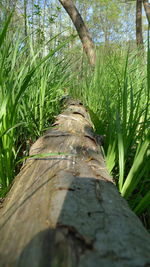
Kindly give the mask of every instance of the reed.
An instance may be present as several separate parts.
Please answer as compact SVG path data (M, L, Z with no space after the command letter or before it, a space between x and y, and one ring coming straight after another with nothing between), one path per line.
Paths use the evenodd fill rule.
M108 170L113 176L120 192L129 202L131 206L138 214L146 209L150 202L150 195L148 191L149 182L148 177L150 162L150 116L149 101L150 79L150 70L149 66L150 62L150 55L149 46L148 44L147 60L147 64L144 64L143 59L139 57L139 53L135 51L130 52L129 50L118 48L108 50L101 48L99 52L96 67L94 73L90 73L86 66L83 77L79 87L72 86L71 93L73 96L81 98L85 105L88 107L97 133L105 135L104 151Z

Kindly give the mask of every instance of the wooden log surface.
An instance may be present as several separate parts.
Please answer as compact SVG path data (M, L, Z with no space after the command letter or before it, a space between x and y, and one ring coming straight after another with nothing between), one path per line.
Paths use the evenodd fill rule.
M48 156L28 159L18 175L0 210L0 267L22 266L29 267L46 267L50 266L61 267L71 267L75 266L84 267L114 266L115 267L130 266L143 267L150 266L150 236L138 218L130 209L126 201L121 197L108 172L101 152L100 139L94 132L92 128L92 124L86 109L78 102L72 101L64 112L56 118L55 127L49 130L33 144L30 151L30 155L49 153L54 153Z

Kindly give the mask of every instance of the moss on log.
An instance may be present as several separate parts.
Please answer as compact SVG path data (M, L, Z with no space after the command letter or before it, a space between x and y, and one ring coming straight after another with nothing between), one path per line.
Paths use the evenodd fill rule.
M0 211L0 267L12 266L25 267L40 267L44 266L61 267L72 267L76 266L83 267L140 266L150 266L150 237L140 221L134 213L130 210L126 201L121 197L108 172L101 152L100 139L95 134L92 128L92 124L85 108L78 102L72 101L63 113L57 117L55 124L53 129L49 130L33 144L30 151L30 155L40 154L46 154L44 157L29 158L16 178L12 187L6 198ZM48 155L45 153L54 153Z

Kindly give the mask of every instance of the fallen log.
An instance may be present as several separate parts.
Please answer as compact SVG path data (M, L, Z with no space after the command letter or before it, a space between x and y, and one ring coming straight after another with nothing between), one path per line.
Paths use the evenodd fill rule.
M122 198L113 182L112 178L108 173L101 151L100 142L100 138L94 133L89 116L85 108L78 102L72 101L64 112L57 117L54 128L49 130L33 144L30 151L30 155L38 155L28 159L16 178L12 187L6 198L0 211L0 267L14 266L24 267L44 267L52 266L65 267L78 266L82 267L117 266L150 266L150 236L136 215L130 209L126 201Z

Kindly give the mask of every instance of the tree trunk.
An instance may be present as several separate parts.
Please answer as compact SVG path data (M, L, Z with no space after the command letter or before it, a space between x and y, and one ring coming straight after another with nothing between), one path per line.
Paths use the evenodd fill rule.
M97 267L101 266L106 267L119 267L124 266L129 267L134 266L138 267L149 266L150 262L150 240L149 235L138 218L129 208L127 203L120 195L110 176L107 171L100 147L101 138L93 132L91 121L84 107L79 103L72 101L64 112L58 116L54 128L47 131L45 135L37 140L35 144L31 147L30 155L39 154L34 158L29 158L16 178L12 187L0 211L0 266L3 267L46 267L50 266L55 267ZM49 155L45 153L54 153Z
M32 13L31 17L32 15L32 38L33 48L34 46L34 0L32 0L32 8L31 9Z
M144 9L146 14L146 16L150 27L150 3L149 5L148 0L143 0Z
M143 43L142 28L142 0L136 0L136 42L138 47L143 47Z
M73 0L59 0L59 1L62 5L66 11L69 15L77 31L82 43L83 47L84 50L87 55L88 58L91 65L93 66L95 65L96 57L95 49L94 44L91 38L88 30L80 14L75 6L72 1Z
M24 0L24 32L26 38L27 36L27 0Z

